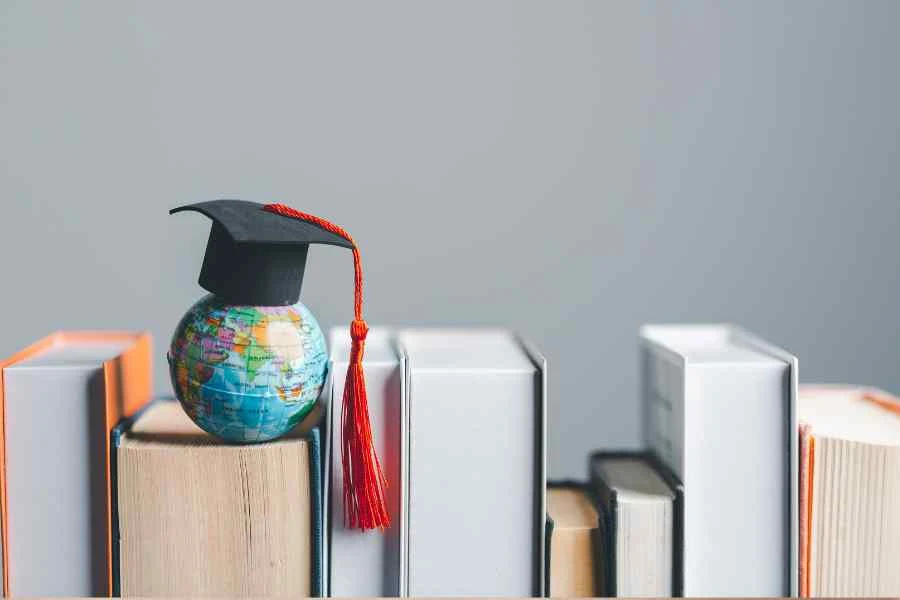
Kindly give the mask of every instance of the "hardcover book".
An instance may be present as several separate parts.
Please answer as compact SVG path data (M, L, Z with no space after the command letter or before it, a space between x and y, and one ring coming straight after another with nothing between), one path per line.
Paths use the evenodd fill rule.
M652 455L632 452L598 452L591 456L589 462L591 490L596 498L600 515L601 542L598 546L597 560L599 564L598 595L608 597L669 597L682 595L682 561L683 531L680 517L683 505L683 488L673 474Z
M407 430L408 486L406 526L408 532L407 563L407 589L409 596L539 596L543 593L546 503L546 364L542 356L510 331L485 329L459 330L435 329L407 329L397 335L402 352L406 354L408 399Z
M224 444L196 426L176 402L159 401L115 431L112 440L116 473L116 541L118 563L116 593L124 597L157 596L318 596L322 588L321 479L318 428L305 430L302 425L284 438L262 444L234 445Z
M547 495L548 525L548 546L546 559L548 567L546 576L548 587L546 595L550 597L594 597L598 595L600 577L597 571L599 565L596 559L600 551L600 524L594 498L585 484L573 481L552 481L548 484Z
M853 386L818 385L800 387L798 414L800 425L800 594L805 597L900 596L900 464L900 399L878 389Z
M0 364L0 474L0 498L2 521L3 592L8 596L106 596L112 594L112 510L109 445L110 429L123 417L133 414L150 399L151 390L151 340L149 334L120 332L58 332L38 342Z
M404 374L404 358L399 354L390 330L382 328L372 328L367 335L363 365L368 391L368 407L375 447L387 480L387 506L392 519L388 529L363 532L345 527L343 508L343 488L340 446L344 387L350 353L349 330L345 328L333 328L330 332L331 364L331 380L328 422L329 439L326 464L328 486L329 576L329 595L335 597L393 597L406 595L405 580L401 558L405 544L403 491L406 483L403 462L406 404Z
M641 329L641 371L645 444L680 481L684 488L682 567L684 596L725 596L737 593L749 596L796 596L797 550L797 442L795 404L797 384L797 358L731 325L650 325Z

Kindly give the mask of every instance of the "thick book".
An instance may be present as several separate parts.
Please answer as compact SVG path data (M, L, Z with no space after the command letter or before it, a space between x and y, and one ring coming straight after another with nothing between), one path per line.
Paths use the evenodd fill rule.
M546 597L597 597L599 589L596 557L599 552L599 539L600 529L599 518L594 499L586 484L578 481L549 481L547 491L547 510L548 528L546 583Z
M628 452L599 452L590 456L589 467L591 491L596 499L600 514L601 541L597 550L598 574L598 595L608 597L671 597L681 594L681 560L682 530L679 516L683 500L683 490L676 478L652 455Z
M113 592L112 545L112 496L109 447L110 431L121 418L133 414L150 399L151 389L151 340L149 334L124 332L58 332L33 344L0 364L0 498L2 521L3 592L8 596L108 596Z
M319 431L303 423L288 436L266 443L230 446L198 428L175 401L158 401L116 430L112 436L116 477L116 498L117 594L124 597L175 596L316 596L321 594L322 511ZM304 422L313 424L315 415Z
M540 596L544 589L546 450L546 361L534 348L509 331L486 329L412 329L399 331L398 340L407 362L407 476L407 593L412 596Z
M392 518L390 527L384 530L361 531L345 528L341 452L341 423L344 388L350 353L350 337L348 329L344 327L330 330L330 362L331 382L327 392L330 399L327 421L328 438L326 464L328 532L328 595L335 597L394 597L406 595L402 558L405 541L405 505L402 501L406 482L403 462L406 406L403 356L399 353L390 330L383 328L372 328L367 335L363 365L368 391L368 408L376 451L388 482L386 492L387 508Z
M797 440L795 407L797 383L797 360L792 355L732 325L651 325L641 329L641 375L645 444L683 484L683 595L688 596L796 596L797 566Z
M800 425L800 595L807 597L900 596L900 399L878 389L853 386L800 386L797 415Z

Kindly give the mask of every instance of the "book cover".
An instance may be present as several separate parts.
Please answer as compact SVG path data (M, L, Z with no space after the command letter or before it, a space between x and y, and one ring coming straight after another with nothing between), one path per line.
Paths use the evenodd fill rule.
M684 484L682 558L684 595L727 595L738 589L745 595L778 596L796 595L797 551L797 443L796 420L797 358L733 325L651 325L642 327L640 337L642 401L645 445Z
M368 333L363 364L368 391L368 407L376 451L387 479L387 505L392 524L385 530L374 530L363 532L345 527L343 508L343 487L340 443L344 387L350 353L349 332L345 326L331 329L329 344L331 349L330 382L325 392L330 398L327 420L328 439L326 460L328 501L328 595L335 597L393 597L406 595L402 558L405 541L405 505L402 500L406 483L403 461L405 428L406 396L404 376L404 359L397 350L393 334L388 328L373 328Z
M681 483L672 471L653 454L648 452L622 450L624 451L599 451L591 454L588 461L588 468L590 475L590 491L596 502L601 516L597 543L598 553L602 558L597 565L598 596L613 597L618 596L616 569L616 542L618 521L615 517L617 501L616 494L605 485L600 485L593 467L596 462L608 458L631 458L644 461L652 467L668 486L674 495L673 507L672 554L672 586L671 597L683 597L683 513L684 491Z
M408 594L414 596L469 595L540 596L544 589L546 505L546 362L536 350L509 331L485 329L458 330L436 329L411 329L398 332L399 345L407 360L408 412L408 543L407 560Z

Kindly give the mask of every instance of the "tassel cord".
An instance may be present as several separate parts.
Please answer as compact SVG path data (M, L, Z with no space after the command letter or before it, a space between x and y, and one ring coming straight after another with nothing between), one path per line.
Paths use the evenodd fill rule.
M350 359L344 389L341 422L342 465L344 489L344 519L346 527L365 530L378 528L383 529L390 525L390 516L386 508L385 490L387 482L375 450L369 415L364 373L362 364L368 327L363 318L363 276L360 253L357 244L346 230L322 218L296 210L283 204L268 204L263 207L266 211L314 224L351 242L354 262L354 319L350 325L351 343Z

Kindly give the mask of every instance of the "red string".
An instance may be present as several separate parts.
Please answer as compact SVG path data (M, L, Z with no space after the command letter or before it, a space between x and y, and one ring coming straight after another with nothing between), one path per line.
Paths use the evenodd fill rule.
M363 278L360 253L357 244L346 230L322 218L301 212L282 204L267 204L262 208L269 212L311 223L348 240L352 246L354 265L354 319L350 326L351 342L350 358L343 396L343 408L341 418L341 434L345 527L364 530L389 527L390 517L387 511L385 497L386 480L375 450L368 408L365 380L362 364L365 343L368 327L362 316L363 296Z

